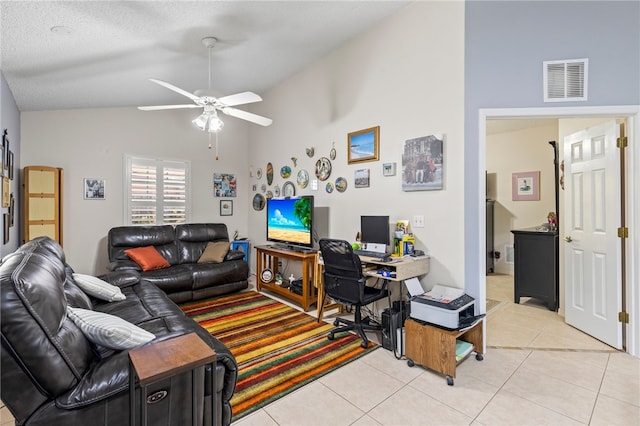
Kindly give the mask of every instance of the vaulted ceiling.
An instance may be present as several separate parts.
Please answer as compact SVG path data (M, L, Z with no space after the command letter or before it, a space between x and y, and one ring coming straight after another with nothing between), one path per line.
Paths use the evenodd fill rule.
M353 37L377 24L406 5L406 1L3 1L0 5L0 68L21 111L26 111L184 103L185 98L147 80L153 78L167 81L190 92L208 87L209 75L208 50L200 43L203 37L216 37L218 42L212 51L211 88L220 96L246 91L262 94Z

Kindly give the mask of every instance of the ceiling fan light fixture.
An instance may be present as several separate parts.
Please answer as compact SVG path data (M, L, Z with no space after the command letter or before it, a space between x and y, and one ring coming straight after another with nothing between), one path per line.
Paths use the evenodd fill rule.
M222 130L224 126L224 122L219 118L215 111L205 111L199 116L195 118L192 122L198 129L203 131L207 131L211 133L216 133Z
M221 131L224 126L224 122L216 115L218 114L215 114L209 118L207 128L208 132L212 133L216 133L220 131Z

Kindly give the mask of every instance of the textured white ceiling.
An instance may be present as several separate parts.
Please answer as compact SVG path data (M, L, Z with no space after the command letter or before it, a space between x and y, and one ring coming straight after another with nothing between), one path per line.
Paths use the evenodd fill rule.
M190 92L208 87L208 53L201 43L202 37L213 36L220 40L213 51L212 87L220 96L249 90L261 94L302 69L320 57L394 13L409 2L397 1L13 1L1 0L0 5L0 66L20 110L24 111L185 103L185 98L150 82L148 78L165 80ZM50 30L57 25L70 29L70 34L58 34Z

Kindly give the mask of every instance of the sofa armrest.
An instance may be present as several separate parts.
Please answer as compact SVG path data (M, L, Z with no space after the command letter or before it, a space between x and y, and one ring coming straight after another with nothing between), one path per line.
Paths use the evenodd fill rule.
M122 288L130 286L136 284L140 281L140 275L138 271L132 270L117 270L119 271L110 272L106 274L100 275L99 278L111 284Z
M86 406L108 398L116 394L127 390L129 385L129 364L128 351L122 351L115 354L94 365L92 369L85 374L77 385L65 393L56 398L56 405L61 408L72 409Z
M241 259L240 260L244 258L245 254L243 251L239 250L229 250L224 259L226 261L237 260Z
M111 271L118 271L131 270L140 272L142 270L138 264L131 260L118 260L111 262L107 265L107 269Z

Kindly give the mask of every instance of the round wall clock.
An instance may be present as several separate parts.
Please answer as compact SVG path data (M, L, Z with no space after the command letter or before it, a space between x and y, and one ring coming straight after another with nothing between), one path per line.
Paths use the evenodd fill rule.
M272 281L273 279L273 274L272 270L267 268L268 269L264 269L261 273L261 280L264 282L268 283Z
M285 197L294 197L296 193L296 189L294 185L291 181L288 181L283 184L282 191L282 195Z

